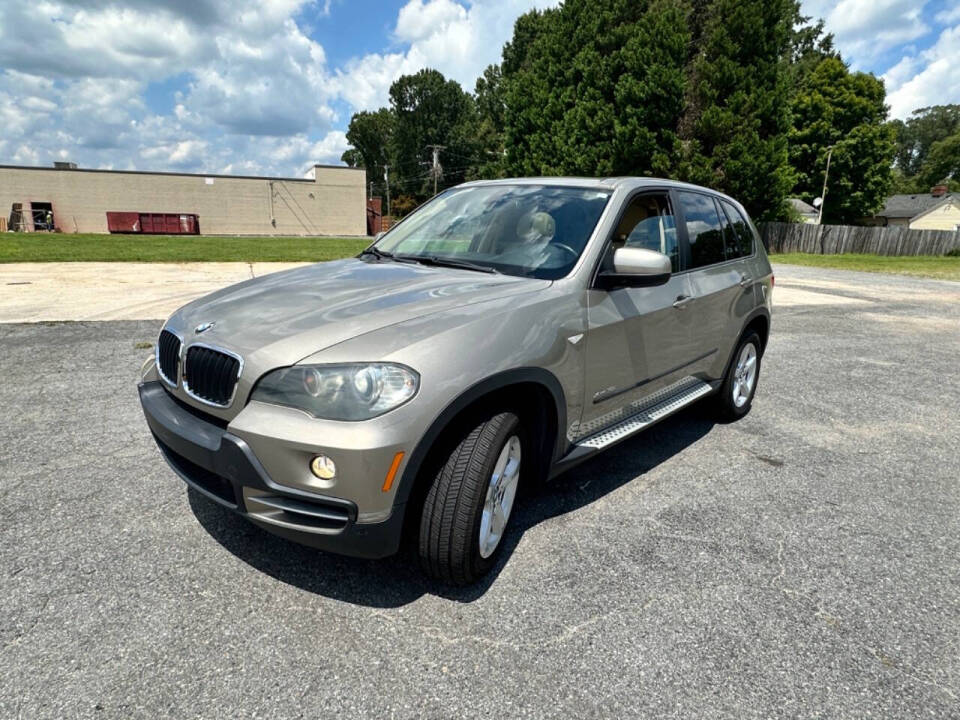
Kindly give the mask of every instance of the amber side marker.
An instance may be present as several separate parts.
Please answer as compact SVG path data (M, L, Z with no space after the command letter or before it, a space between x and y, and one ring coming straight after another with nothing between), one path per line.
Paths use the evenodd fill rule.
M391 488L395 478L396 474L404 456L404 452L402 451L396 453L389 469L382 487L382 492L388 492Z

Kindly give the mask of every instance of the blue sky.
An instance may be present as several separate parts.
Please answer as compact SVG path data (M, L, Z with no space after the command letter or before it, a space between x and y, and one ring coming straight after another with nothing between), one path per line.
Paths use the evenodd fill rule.
M83 166L300 176L312 163L336 163L346 146L344 133L352 112L386 105L389 84L400 75L433 66L470 89L485 66L496 61L518 15L532 8L556 5L554 0L169 0L2 0L0 14L0 163L42 165L65 158ZM846 60L855 68L873 72L885 78L892 117L906 117L915 107L960 101L960 0L802 0L805 14L824 18Z

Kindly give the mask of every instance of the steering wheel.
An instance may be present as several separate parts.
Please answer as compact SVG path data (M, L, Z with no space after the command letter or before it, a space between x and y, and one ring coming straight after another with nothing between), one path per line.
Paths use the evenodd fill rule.
M575 250L567 244L556 242L551 242L550 245L551 248L558 248L563 250L570 254L573 259L577 259L580 253Z

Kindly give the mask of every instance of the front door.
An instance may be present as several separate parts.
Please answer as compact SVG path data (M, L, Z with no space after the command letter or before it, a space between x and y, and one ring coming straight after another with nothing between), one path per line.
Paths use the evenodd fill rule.
M691 321L687 306L693 296L688 274L674 274L669 281L659 287L621 288L610 290L592 289L588 291L588 330L586 334L586 361L584 409L573 440L581 439L617 422L630 412L630 405L683 377L692 351ZM640 247L662 252L670 257L674 273L682 271L682 260L669 192L653 193L645 192L634 197L629 203L610 241L603 257L604 269L612 269L613 252L620 247Z

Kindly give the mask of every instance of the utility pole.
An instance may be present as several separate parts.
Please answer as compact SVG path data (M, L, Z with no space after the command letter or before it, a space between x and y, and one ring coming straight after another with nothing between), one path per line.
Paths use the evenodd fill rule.
M384 165L384 177L386 185L387 211L387 215L392 217L391 208L390 192L389 179L389 165Z
M433 175L434 185L434 195L437 195L438 184L438 180L442 173L442 168L439 161L439 155L440 151L444 150L446 146L436 145L428 145L427 147L431 149L433 154L431 174Z
M827 189L827 184L831 159L833 150L833 146L830 146L828 150L826 168L824 178L824 182L822 194L820 199L820 203L818 221L818 225L822 223L822 219L823 211Z

